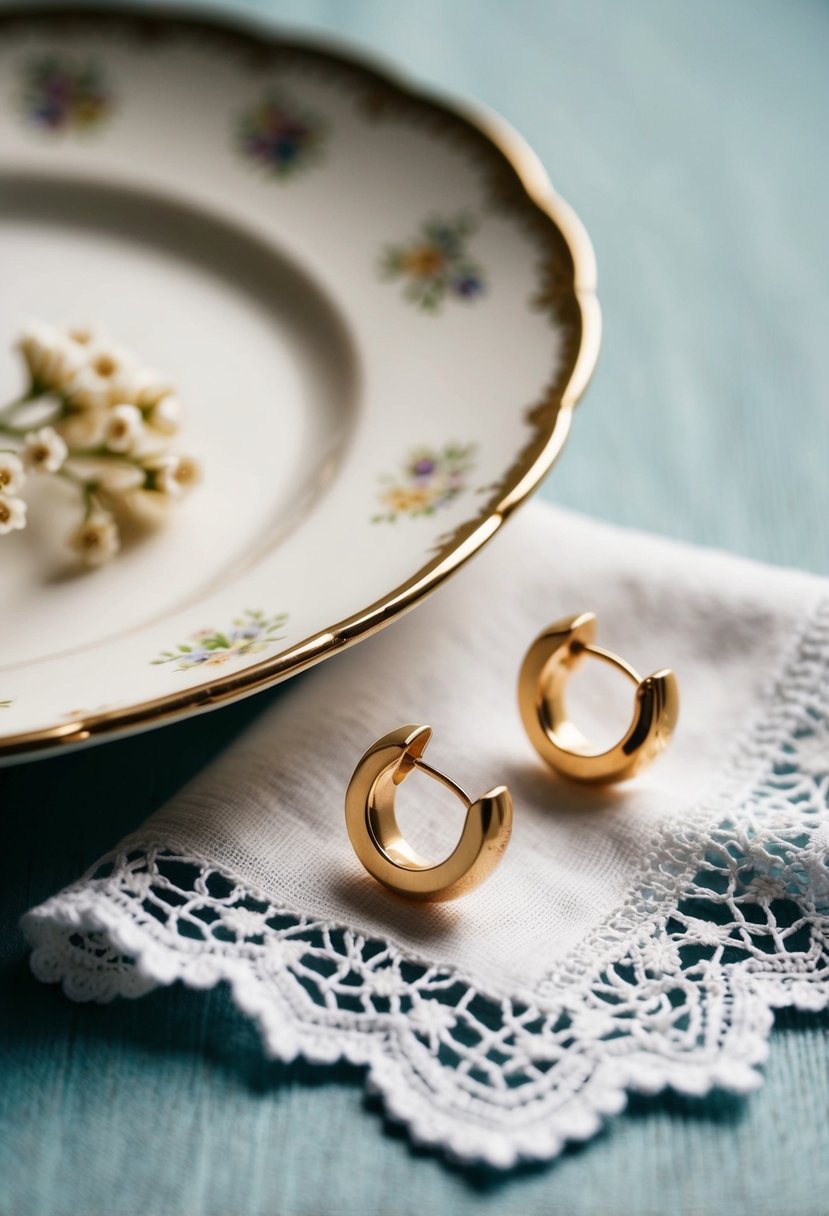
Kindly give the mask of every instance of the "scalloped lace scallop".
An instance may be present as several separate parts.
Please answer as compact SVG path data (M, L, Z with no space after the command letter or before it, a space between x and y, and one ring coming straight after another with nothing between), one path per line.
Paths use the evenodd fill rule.
M367 1067L368 1083L418 1142L434 1145L456 1158L507 1168L522 1159L552 1158L568 1139L590 1138L605 1117L623 1108L627 1089L652 1093L667 1085L697 1096L717 1086L744 1093L757 1086L775 1008L788 1005L817 1011L829 1002L829 679L829 604L823 604L801 641L797 655L774 692L769 712L739 747L727 786L710 802L661 830L629 901L526 999L495 999L454 971L406 956L395 945L275 904L201 857L181 856L157 840L132 841L100 862L83 880L24 917L36 976L60 982L72 999L107 1001L118 995L134 997L177 979L197 989L227 981L240 1010L256 1021L268 1054L328 1064L342 1058Z

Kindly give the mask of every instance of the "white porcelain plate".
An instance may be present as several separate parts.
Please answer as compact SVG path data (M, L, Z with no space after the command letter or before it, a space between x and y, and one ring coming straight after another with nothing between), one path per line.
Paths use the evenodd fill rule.
M12 346L25 318L98 324L172 379L188 411L180 443L204 463L204 480L160 528L103 568L82 574L68 566L52 503L38 485L27 529L0 539L0 758L20 757L162 723L264 688L368 635L410 607L480 548L547 472L567 434L571 410L592 372L600 339L592 251L580 224L555 195L528 147L498 120L459 111L330 48L279 39L248 27L177 16L27 10L0 14L0 403L22 391L22 365Z

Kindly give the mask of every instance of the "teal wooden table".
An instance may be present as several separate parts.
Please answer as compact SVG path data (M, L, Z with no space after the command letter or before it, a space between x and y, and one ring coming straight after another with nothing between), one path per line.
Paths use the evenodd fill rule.
M825 142L829 121L829 7L820 0L706 0L695 3L542 0L387 3L377 0L265 0L242 10L292 27L339 35L390 57L428 83L490 103L527 135L589 228L596 246L606 333L602 360L565 455L544 489L545 496L606 518L829 574L829 360L829 246L825 234L829 189ZM489 1212L575 1216L817 1215L829 1209L826 1117L829 1105L829 1017L779 1016L763 1089L749 1099L637 1099L599 1138L552 1164L506 1177L449 1168L437 1157L414 1150L365 1098L357 1071L264 1064L253 1032L220 990L205 995L173 990L103 1008L76 1007L30 978L16 917L76 875L198 768L281 690L155 735L0 773L4 869L0 993L0 1211L9 1216L244 1216L439 1216Z

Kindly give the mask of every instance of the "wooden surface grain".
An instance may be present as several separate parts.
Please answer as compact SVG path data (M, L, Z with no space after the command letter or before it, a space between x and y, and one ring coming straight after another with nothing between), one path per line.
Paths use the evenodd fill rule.
M559 188L584 219L596 244L605 327L604 355L564 456L544 489L545 496L609 519L829 574L829 370L829 246L825 234L829 195L825 142L829 110L829 8L818 0L714 2L519 0L515 3L266 0L237 8L302 28L338 34L391 57L423 80L495 106L531 139ZM365 1097L358 1071L266 1064L251 1027L232 1008L224 989L200 995L175 988L103 1008L77 1007L31 978L16 920L25 909L71 880L193 773L279 690L252 702L136 740L0 773L4 875L0 948L0 1212L13 1216L346 1216L457 1216L487 1212L576 1216L819 1216L829 1208L826 1117L829 1106L829 1017L782 1014L773 1035L764 1088L748 1099L638 1099L596 1139L553 1164L502 1178L448 1167L439 1157L414 1150Z

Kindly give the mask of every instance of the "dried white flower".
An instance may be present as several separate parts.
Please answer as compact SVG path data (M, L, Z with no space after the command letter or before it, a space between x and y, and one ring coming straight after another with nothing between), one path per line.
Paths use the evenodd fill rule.
M146 466L149 478L147 487L169 498L180 498L199 481L201 474L201 467L192 457L172 454L158 458Z
M77 551L86 565L91 566L103 565L116 555L120 547L120 536L113 517L107 512L95 511L68 538L68 545Z
M53 327L38 323L34 323L25 327L18 342L18 347L26 363L32 383L32 389L38 392L58 391L62 392L83 366L86 360L86 354L80 345Z
M148 426L162 434L169 435L175 434L179 428L183 411L180 402L174 393L173 387L150 368L137 368L123 384L124 401L133 404L140 409Z
M34 322L22 332L18 344L29 372L29 384L20 398L10 402L3 412L4 419L26 408L26 422L1 428L10 436L7 449L0 452L0 532L7 533L26 526L26 506L18 496L29 472L57 475L70 480L87 508L85 518L67 540L89 567L109 561L120 549L121 539L115 517L104 506L155 521L162 518L169 500L181 498L201 477L200 465L191 457L167 452L165 440L178 431L183 410L172 386L158 374L137 364L133 356L98 330L78 323L59 327Z
M13 496L0 493L0 535L5 535L14 530L23 529L26 524L26 503L21 499Z
M112 386L109 381L96 375L89 367L85 366L65 385L65 395L74 412L93 411L101 412L111 405Z
M8 495L16 495L20 490L25 480L25 473L23 463L14 452L0 452L0 493Z
M92 341L91 336L89 348L83 348L83 362L76 373L64 387L64 395L76 410L91 409L106 409L118 403L132 400L129 387L135 373L135 363L132 355L119 346Z
M125 349L114 345L105 345L93 345L89 351L88 367L91 372L102 380L112 383L128 380L134 369L134 359Z
M91 348L94 344L103 342L102 335L92 327L85 324L72 324L66 327L66 336L73 342L82 347Z
M107 418L104 430L104 445L113 452L125 453L132 450L140 438L143 430L143 418L141 412L136 406L126 403L121 403L114 406Z
M55 422L55 428L65 441L69 447L80 449L100 446L103 441L107 415L107 411L99 408L82 408L71 410L66 416Z
M173 392L173 386L161 377L156 371L146 367L138 367L133 370L128 383L125 385L126 393L125 399L145 410L153 405L163 397Z
M30 471L46 473L55 473L60 470L68 454L68 449L66 443L53 427L48 426L26 434L23 441L22 458L25 465Z
M146 418L148 426L160 433L166 435L173 435L179 430L183 413L183 408L179 399L169 392L157 399L148 409Z

